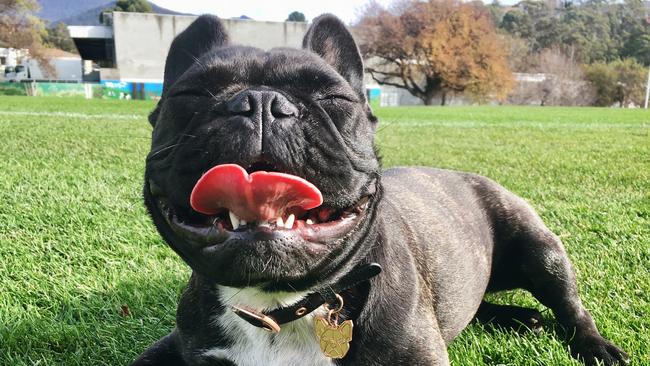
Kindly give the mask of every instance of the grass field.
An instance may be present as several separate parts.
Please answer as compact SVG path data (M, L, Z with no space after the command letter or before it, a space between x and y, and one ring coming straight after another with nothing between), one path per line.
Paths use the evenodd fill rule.
M125 365L153 341L172 330L177 298L188 278L189 270L162 242L145 213L140 197L145 155L149 147L150 129L145 117L152 106L151 102L0 97L0 365ZM424 165L478 172L492 178L531 202L552 230L562 237L577 273L584 303L591 310L602 333L630 353L634 366L650 365L650 112L640 110L492 107L388 108L375 110L382 122L377 135L385 166ZM472 324L449 348L452 365L578 365L568 355L562 333L554 331L552 313L545 311L545 331L540 335L493 331ZM527 294L517 291L493 296L499 302L540 306ZM129 315L121 309L128 305Z

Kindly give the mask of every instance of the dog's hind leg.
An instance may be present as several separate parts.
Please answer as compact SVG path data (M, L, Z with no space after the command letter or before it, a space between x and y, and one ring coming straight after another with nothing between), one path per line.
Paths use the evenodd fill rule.
M598 359L606 365L614 365L618 363L626 363L628 357L623 351L600 335L591 314L583 306L579 296L575 277L570 262L560 239L544 226L540 219L535 214L535 220L525 222L528 226L523 228L511 245L521 247L519 256L521 266L520 270L525 277L527 283L525 287L543 304L552 309L557 319L573 336L571 343L571 350L574 356L581 359L588 365L595 365Z
M530 206L520 198L491 182L484 182L476 187L484 198L484 203L492 220L495 241L492 271L488 291L495 291L518 288L527 289L543 304L552 310L560 324L572 334L571 349L573 356L582 359L587 365L595 365L598 360L605 365L614 365L620 362L624 364L628 357L623 351L600 335L590 314L583 305L579 296L575 276L565 249L559 238L550 231Z
M587 365L594 365L599 361L606 365L625 363L628 357L622 350L601 336L592 317L582 304L578 292L575 276L561 240L549 230L530 205L523 200L487 178L468 174L468 182L473 186L488 217L492 228L494 242L492 258L492 270L487 290L491 292L519 288L523 288L529 291L543 304L552 310L560 324L572 335L571 350L574 356L583 360Z

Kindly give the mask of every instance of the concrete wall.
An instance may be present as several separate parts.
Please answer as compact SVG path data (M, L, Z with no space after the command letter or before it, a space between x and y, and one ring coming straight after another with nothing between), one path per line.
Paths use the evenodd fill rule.
M172 40L195 20L197 16L176 16L155 14L114 12L113 17L113 30L115 42L115 57L121 80L139 82L162 82L164 69L164 62ZM302 39L308 28L308 24L300 22L267 22L233 19L224 19L223 22L230 35L232 43L252 46L267 49L278 47L300 47Z

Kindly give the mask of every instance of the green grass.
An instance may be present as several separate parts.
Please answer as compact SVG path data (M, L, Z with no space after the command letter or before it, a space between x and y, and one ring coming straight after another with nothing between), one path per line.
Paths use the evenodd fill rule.
M149 147L150 129L145 117L153 104L144 102L12 97L0 97L0 365L124 365L173 327L177 299L188 278L189 270L160 239L144 211L140 194L145 155ZM641 110L511 107L382 108L375 110L381 121L377 136L385 166L426 165L477 172L491 177L533 204L551 229L562 237L577 273L584 304L591 310L602 333L631 354L634 366L650 365L650 112ZM577 365L567 354L563 336L554 332L551 312L545 311L546 331L540 335L492 331L473 324L448 348L453 365ZM515 291L493 297L499 302L540 306L525 292ZM131 314L123 314L121 306L127 305Z

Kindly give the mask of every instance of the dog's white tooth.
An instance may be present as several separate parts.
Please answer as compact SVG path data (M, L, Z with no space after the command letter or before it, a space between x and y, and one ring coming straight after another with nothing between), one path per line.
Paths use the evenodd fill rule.
M229 211L229 216L231 223L233 229L237 229L239 227L240 223L240 219L231 211Z
M283 220L282 217L278 217L276 221L276 226L279 227L284 227L285 225Z
M290 214L285 223L285 227L288 229L292 229L294 224L295 219L295 215L294 214Z
M247 224L248 223L244 220L240 220L240 221L239 225L242 226L246 226Z
M313 221L311 219L307 219L306 222L306 224L311 225L313 224Z

